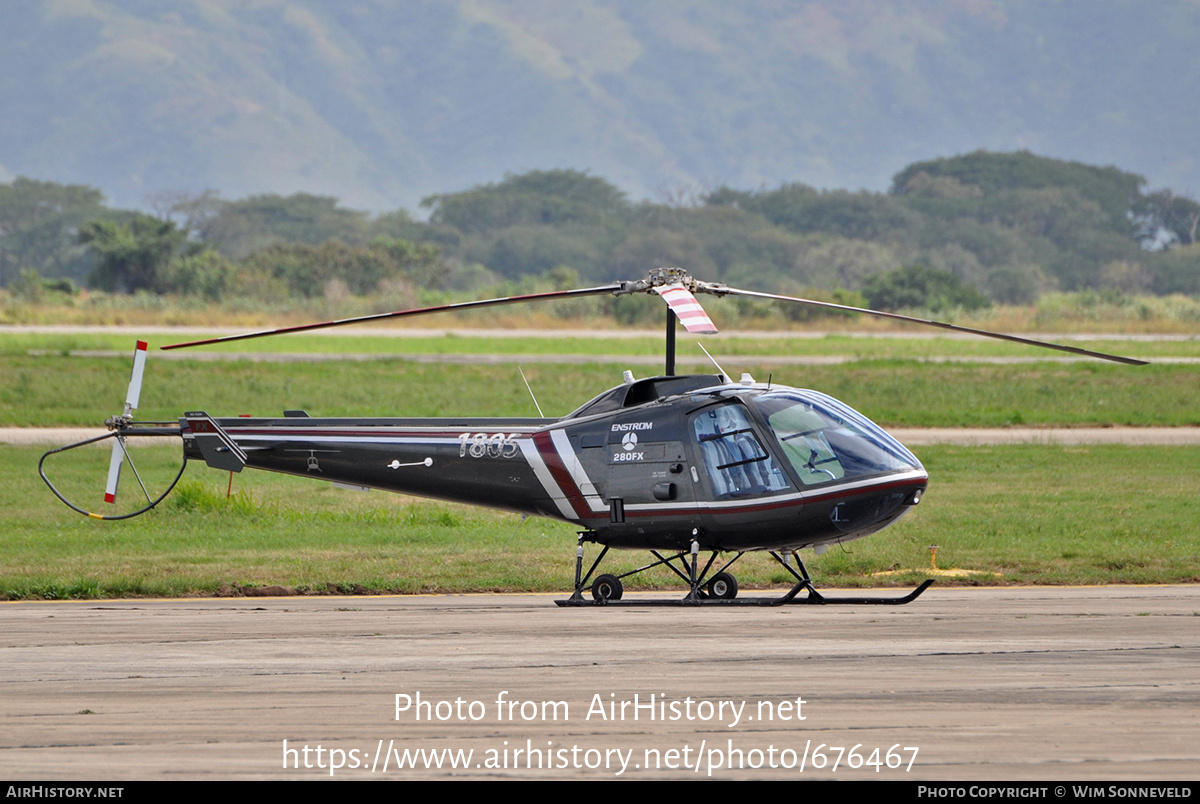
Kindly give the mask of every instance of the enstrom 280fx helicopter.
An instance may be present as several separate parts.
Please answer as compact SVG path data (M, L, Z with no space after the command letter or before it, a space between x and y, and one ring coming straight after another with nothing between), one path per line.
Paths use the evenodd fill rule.
M214 418L202 410L187 412L175 422L134 423L148 346L139 340L124 413L106 420L110 433L45 453L38 472L58 497L76 511L100 520L126 519L154 508L175 487L189 460L200 459L213 468L238 472L247 467L325 480L349 487L379 489L557 519L579 527L573 594L560 606L621 601L624 578L659 565L670 569L689 586L682 603L806 603L905 604L917 598L933 580L902 597L827 597L818 592L797 552L802 548L826 549L885 529L919 503L929 478L919 460L890 434L847 405L819 392L756 382L746 373L736 383L724 374L674 375L676 320L692 333L710 334L718 331L693 294L744 296L873 315L1136 365L1145 361L896 314L747 290L695 280L678 268L653 269L646 279L585 288L443 305L170 345L174 349L439 312L596 295L657 294L667 303L665 375L626 381L560 418L313 418L303 411L285 411L281 418ZM43 465L49 456L109 438L114 439L105 500L115 501L122 465L128 461L148 504L130 514L106 515L89 512L67 500L47 477ZM183 439L183 462L173 482L156 498L147 490L126 449L130 438L167 436ZM782 597L735 600L739 587L729 568L751 551L766 551L795 578L795 586ZM610 548L648 550L655 560L622 576L595 573ZM602 547L587 571L583 571L586 542Z

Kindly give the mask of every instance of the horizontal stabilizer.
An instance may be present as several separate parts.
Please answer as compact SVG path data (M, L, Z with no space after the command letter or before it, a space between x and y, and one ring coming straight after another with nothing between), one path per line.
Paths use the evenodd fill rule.
M202 412L185 412L183 424L185 442L189 438L193 438L207 465L214 468L238 472L246 465L247 459L245 451L207 414Z

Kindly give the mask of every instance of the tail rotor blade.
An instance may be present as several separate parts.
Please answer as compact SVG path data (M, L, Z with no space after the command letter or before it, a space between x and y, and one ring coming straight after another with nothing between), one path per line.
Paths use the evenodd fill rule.
M125 455L123 440L119 435L113 439L113 444L107 481L105 489L104 502L112 504L116 502L116 494L119 482L120 474Z
M146 341L137 340L134 353L133 366L122 417L110 421L110 427L118 429L128 423L131 415L139 406L141 386L143 381L148 345ZM124 440L119 433L114 439L104 497L106 503L115 504L122 465L126 458Z
M146 360L148 346L147 342L139 340L135 349L133 367L125 404L124 415L128 416L138 407Z

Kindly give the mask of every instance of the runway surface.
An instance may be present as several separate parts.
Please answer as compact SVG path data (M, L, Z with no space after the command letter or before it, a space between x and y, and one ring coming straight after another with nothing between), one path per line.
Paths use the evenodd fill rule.
M1189 780L1200 775L1200 586L932 590L908 607L557 608L548 596L343 597L0 603L0 778L63 780L306 778L332 775L342 778L869 778L947 780Z

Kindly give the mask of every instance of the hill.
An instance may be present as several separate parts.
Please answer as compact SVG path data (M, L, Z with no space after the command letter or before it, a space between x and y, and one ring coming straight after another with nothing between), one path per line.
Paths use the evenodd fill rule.
M18 0L0 5L0 182L19 176L101 188L116 206L144 206L153 192L219 190L229 199L266 192L330 194L359 209L415 208L421 198L536 169L571 168L604 176L634 198L661 198L703 187L755 188L797 181L813 186L885 190L900 167L930 155L1027 149L1047 156L1129 169L1159 186L1200 189L1194 137L1196 114L1186 92L1200 75L1200 4L1188 1L995 4L962 0L733 4L712 0L568 4L526 0L382 3L287 2L70 0L48 3Z

